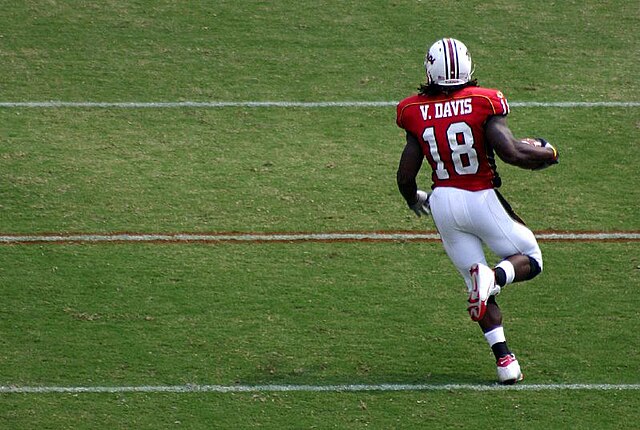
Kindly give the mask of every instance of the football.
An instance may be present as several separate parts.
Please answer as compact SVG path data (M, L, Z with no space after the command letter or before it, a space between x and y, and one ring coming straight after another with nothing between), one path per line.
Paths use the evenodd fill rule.
M522 143L527 144L539 147L543 147L543 143L538 139L532 138L524 138L519 141Z

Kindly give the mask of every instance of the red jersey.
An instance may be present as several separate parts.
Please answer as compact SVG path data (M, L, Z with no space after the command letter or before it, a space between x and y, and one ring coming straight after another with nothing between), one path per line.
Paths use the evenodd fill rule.
M458 90L451 94L433 96L415 95L402 100L397 107L397 125L416 137L420 143L422 150L432 169L433 187L454 187L472 191L494 188L493 180L496 175L493 149L485 142L484 125L491 116L509 114L509 106L503 94L497 90L471 86Z

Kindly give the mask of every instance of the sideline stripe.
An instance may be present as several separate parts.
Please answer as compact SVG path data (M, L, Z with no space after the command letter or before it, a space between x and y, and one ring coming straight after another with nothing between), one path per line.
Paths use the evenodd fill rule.
M246 234L238 233L209 233L199 234L179 233L157 234L119 233L95 234L51 234L29 235L0 235L0 245L40 243L137 243L142 242L186 243L199 242L206 243L229 242L233 243L250 242L355 242L378 241L382 242L395 241L440 241L440 236L435 232L414 233L410 232L365 232L353 233L250 233ZM579 233L557 232L543 232L535 234L539 241L640 241L640 232L612 232L608 233L586 232Z
M195 101L173 102L88 102L42 101L40 102L0 102L0 108L122 108L126 109L157 108L221 108L234 107L263 108L277 107L284 108L296 107L307 108L343 107L389 107L397 105L398 101L356 101L314 102L279 101L219 101L199 102ZM509 104L513 107L575 108L610 107L640 107L640 102L635 101L623 102L550 102L516 101Z
M34 386L0 386L0 394L14 394L85 393L214 393L273 392L356 392L371 391L386 392L409 391L470 391L474 392L497 391L560 391L564 390L577 391L619 391L640 390L640 384L519 384L507 386L495 384L486 385L474 384L383 384L373 385L355 384L333 385L195 385L160 386L96 386L92 387Z

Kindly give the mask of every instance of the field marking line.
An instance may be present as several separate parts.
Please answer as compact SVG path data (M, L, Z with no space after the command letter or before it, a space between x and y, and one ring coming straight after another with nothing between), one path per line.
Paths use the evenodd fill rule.
M0 386L0 394L39 394L62 393L76 394L83 393L240 393L271 392L327 392L338 393L361 392L436 391L463 391L476 392L499 391L625 391L640 390L640 384L518 384L509 386L494 384L357 384L331 385L204 385L189 384L185 385L161 386L146 385L140 386Z
M336 232L332 233L180 233L154 234L132 233L76 234L42 234L26 235L0 234L0 245L60 243L232 243L285 242L383 242L414 241L431 242L440 240L440 236L435 232ZM535 234L539 241L640 241L640 232L540 232Z
M121 109L170 108L224 108L233 107L256 108L290 108L294 107L309 108L355 107L395 107L398 101L328 101L324 102L280 101L205 101L201 102L195 101L169 102L100 102L82 101L78 102L60 101L40 101L10 102L0 102L0 108L117 108ZM537 107L548 108L582 108L605 107L640 107L640 102L636 101L618 102L608 102L604 101L588 102L569 101L561 102L510 101L510 106L514 107L533 108Z

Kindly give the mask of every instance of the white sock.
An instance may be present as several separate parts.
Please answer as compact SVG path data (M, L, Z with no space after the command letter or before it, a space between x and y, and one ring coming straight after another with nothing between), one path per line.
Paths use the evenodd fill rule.
M515 269L512 263L507 260L503 260L494 267L499 268L500 268L504 270L506 277L506 281L505 285L511 284L514 281L515 277Z
M503 326L499 326L486 333L483 334L488 343L490 347L497 343L502 342L506 342Z

